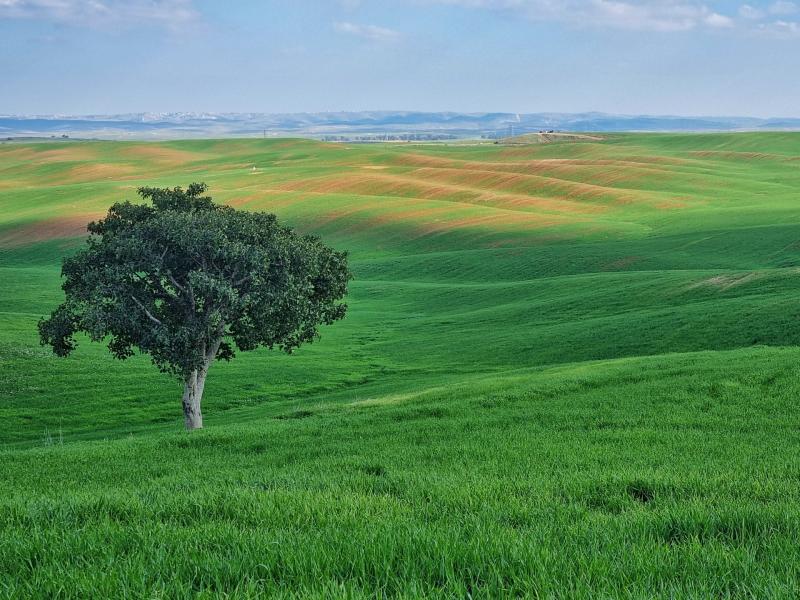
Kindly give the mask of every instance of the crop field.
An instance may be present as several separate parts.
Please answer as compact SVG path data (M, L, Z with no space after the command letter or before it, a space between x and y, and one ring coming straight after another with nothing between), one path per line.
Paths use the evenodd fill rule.
M100 142L0 143L0 598L378 597L485 598L798 598L800 585L800 133L615 134L536 144L330 144L298 139L199 140L162 143ZM100 218L114 201L135 200L138 186L183 186L204 180L215 200L246 210L275 212L283 221L351 254L349 315L291 356L263 349L211 367L204 399L205 429L189 434L182 430L179 382L156 371L145 356L115 362L105 347L85 340L64 360L39 345L35 324L61 301L60 259L84 243L86 222Z

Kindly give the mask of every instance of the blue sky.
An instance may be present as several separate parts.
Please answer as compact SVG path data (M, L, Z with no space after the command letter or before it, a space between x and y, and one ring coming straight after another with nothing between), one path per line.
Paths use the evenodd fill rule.
M653 0L246 0L225 2L209 0L0 0L0 114L97 114L186 111L237 112L284 112L362 110L425 110L537 112L598 111L635 114L800 116L800 0L735 1Z

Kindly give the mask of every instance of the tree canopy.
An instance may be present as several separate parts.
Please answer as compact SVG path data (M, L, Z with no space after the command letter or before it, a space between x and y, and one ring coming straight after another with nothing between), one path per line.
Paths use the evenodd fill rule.
M318 336L318 327L345 317L346 305L342 302L350 277L346 253L329 248L315 236L301 235L280 224L274 214L240 211L213 202L205 193L206 185L194 183L187 188L139 188L139 195L150 204L123 202L112 205L104 219L89 224L87 245L63 262L65 301L49 317L39 322L40 339L60 356L67 356L76 346L75 333L84 332L95 342L108 340L108 348L116 358L127 359L137 350L148 354L162 372L173 374L184 382L184 414L188 429L202 426L200 400L208 368L215 358L230 360L237 351L277 347L288 352Z

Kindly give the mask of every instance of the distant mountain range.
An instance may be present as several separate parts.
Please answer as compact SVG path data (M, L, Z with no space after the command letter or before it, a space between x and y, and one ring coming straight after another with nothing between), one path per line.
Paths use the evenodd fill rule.
M700 117L614 115L601 113L534 113L530 114L377 111L361 112L274 114L252 113L138 113L133 114L69 116L53 115L0 115L0 138L37 137L70 137L112 139L172 139L198 137L298 136L359 141L392 139L498 138L545 130L572 132L664 131L800 130L800 118Z

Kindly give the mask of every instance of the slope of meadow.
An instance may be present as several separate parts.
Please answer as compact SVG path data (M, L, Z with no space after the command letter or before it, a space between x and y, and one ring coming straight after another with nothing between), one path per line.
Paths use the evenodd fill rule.
M798 423L800 216L800 134L604 135L602 139L530 145L329 145L303 140L212 140L160 143L0 144L0 483L0 595L58 597L273 595L542 596L793 597L800 593ZM260 350L212 367L204 401L207 430L190 436L180 431L179 385L154 371L145 357L115 363L101 346L84 343L70 359L56 359L37 344L34 324L60 301L59 258L80 243L85 224L141 185L184 185L205 180L214 198L248 210L267 210L351 253L353 272L349 316L292 357Z

